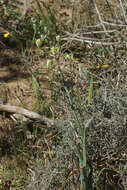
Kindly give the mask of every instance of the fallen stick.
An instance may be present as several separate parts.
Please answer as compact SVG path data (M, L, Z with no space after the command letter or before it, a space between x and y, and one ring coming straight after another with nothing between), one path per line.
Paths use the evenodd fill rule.
M27 117L28 118L35 120L39 120L45 123L53 124L53 120L51 120L45 117L46 116L41 116L41 115L35 112L31 111L28 110L18 106L13 106L9 104L0 104L0 111L5 111L11 113L17 113Z

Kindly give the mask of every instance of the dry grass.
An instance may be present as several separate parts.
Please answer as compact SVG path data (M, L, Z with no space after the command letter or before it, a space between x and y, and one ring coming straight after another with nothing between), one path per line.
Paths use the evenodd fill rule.
M126 54L126 6L125 2L119 1L75 1L61 1L57 2L41 1L35 0L30 6L29 1L24 1L20 4L15 0L15 4L10 1L2 2L0 11L2 23L4 28L9 28L10 34L10 38L4 41L0 51L0 67L1 71L0 82L1 102L14 104L35 111L50 118L58 119L60 121L51 126L44 126L38 121L31 121L29 125L21 120L17 124L11 120L11 115L7 113L1 113L0 122L1 122L0 133L0 152L1 156L0 165L0 171L2 171L0 179L0 189L5 189L54 190L68 190L79 189L85 190L84 184L87 185L87 190L91 189L102 190L107 189L122 190L127 188L126 173L127 166L126 162L127 156L127 132L126 128L127 92L126 81L127 68L126 63L127 59Z

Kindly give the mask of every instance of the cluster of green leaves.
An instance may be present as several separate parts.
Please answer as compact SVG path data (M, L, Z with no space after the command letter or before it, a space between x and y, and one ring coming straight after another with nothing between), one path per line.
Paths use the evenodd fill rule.
M61 33L61 24L59 22L59 18L56 16L57 12L55 8L49 5L49 6L46 11L44 10L43 9L38 0L35 0L36 8L37 6L38 13L36 18L32 18L33 28L34 31L33 36L33 41L41 51L44 54L48 52L52 46L55 46L56 40L56 36Z

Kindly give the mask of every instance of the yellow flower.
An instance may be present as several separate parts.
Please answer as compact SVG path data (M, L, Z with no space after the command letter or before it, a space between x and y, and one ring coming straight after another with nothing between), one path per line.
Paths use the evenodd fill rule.
M4 38L8 38L9 34L11 33L7 32L4 34Z

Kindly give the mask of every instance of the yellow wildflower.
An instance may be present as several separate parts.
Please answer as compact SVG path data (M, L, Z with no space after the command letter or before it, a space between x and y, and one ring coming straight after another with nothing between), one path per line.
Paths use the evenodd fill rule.
M8 38L9 34L11 33L7 32L4 34L4 38Z

